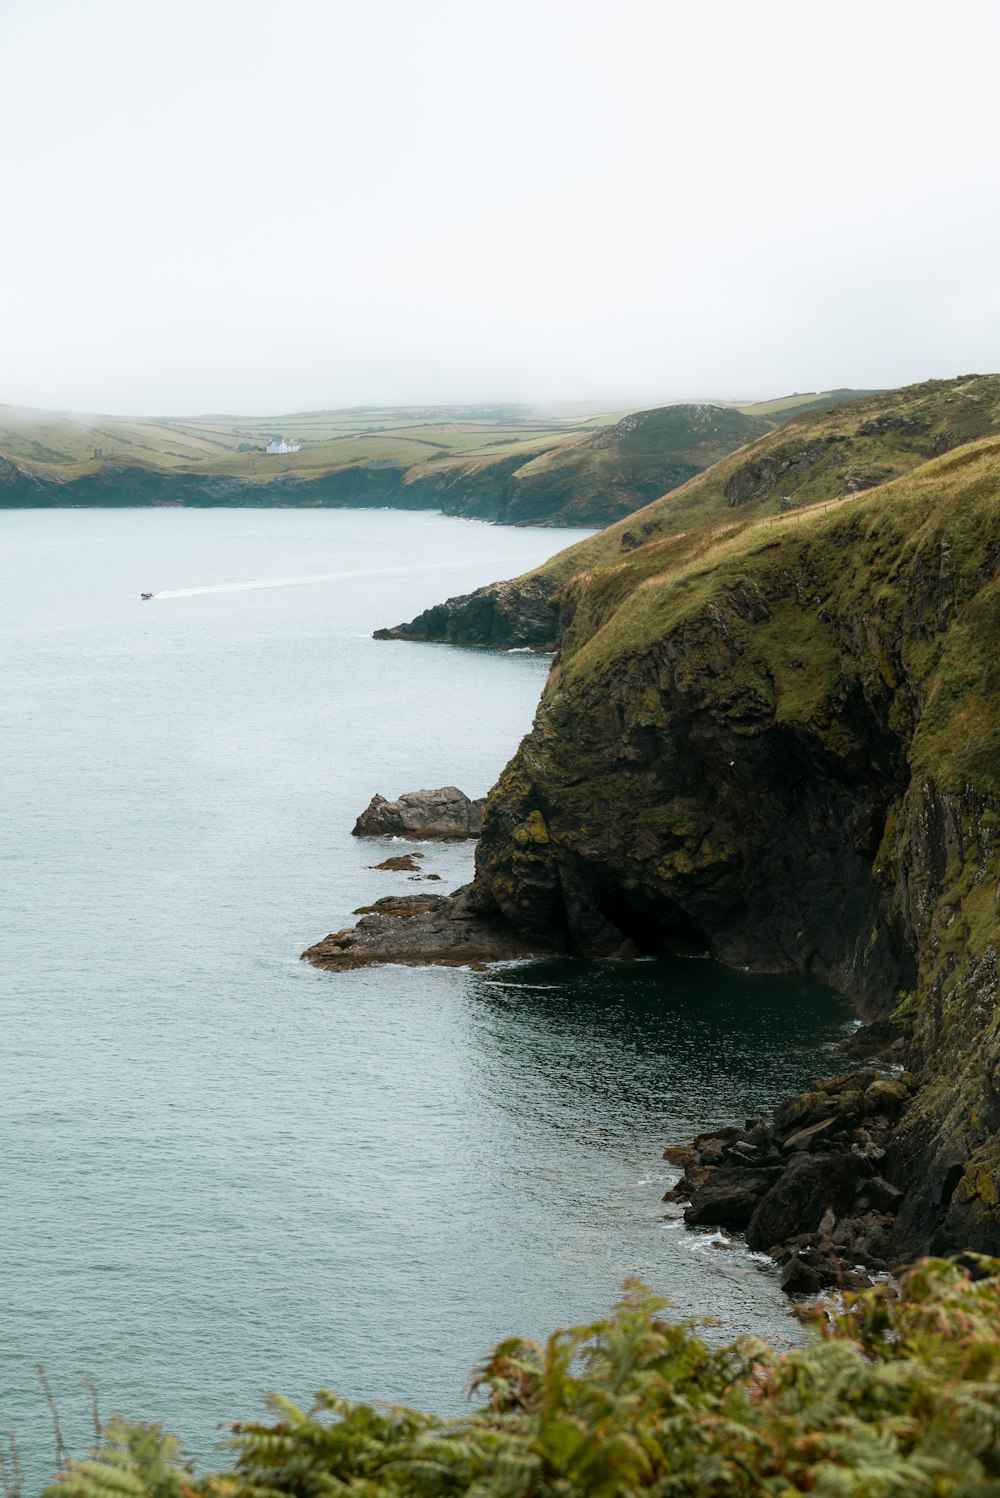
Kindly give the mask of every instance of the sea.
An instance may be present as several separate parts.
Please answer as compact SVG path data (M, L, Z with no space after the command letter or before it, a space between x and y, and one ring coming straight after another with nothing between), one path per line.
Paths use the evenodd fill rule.
M0 512L2 972L0 1430L13 1430L30 1498L54 1471L60 1445L80 1455L93 1438L92 1411L163 1422L200 1470L228 1464L229 1423L264 1416L271 1390L307 1406L317 1389L461 1414L471 1376L496 1341L515 1333L537 1338L606 1313L633 1275L673 1302L672 1316L714 1318L705 1335L798 1340L772 1265L714 1230L691 1230L660 1199L678 1176L662 1149L712 1125L744 1121L838 1064L833 1050L852 1025L845 1001L813 981L729 971L707 960L521 963L483 971L383 967L332 975L299 961L301 950L380 895L457 887L471 876L473 845L412 845L352 838L351 825L372 796L450 784L483 795L527 733L551 660L543 655L372 640L372 631L490 580L526 571L587 532L504 528L432 514L384 511L131 509ZM371 867L400 850L421 853L417 876Z

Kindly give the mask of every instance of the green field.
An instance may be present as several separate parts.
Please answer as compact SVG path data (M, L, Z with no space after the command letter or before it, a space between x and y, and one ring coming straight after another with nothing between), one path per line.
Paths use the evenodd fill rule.
M0 453L16 462L67 477L96 470L105 465L133 465L180 473L229 475L261 481L286 473L312 476L361 461L386 461L406 466L456 457L485 459L546 450L565 440L608 424L620 413L555 420L538 420L525 408L505 406L418 408L358 408L267 417L220 415L159 419L56 413L0 405ZM275 436L294 439L302 444L299 453L267 455L263 448Z
M144 418L45 411L0 404L0 455L58 479L93 473L106 466L139 466L167 472L237 477L257 483L285 474L313 477L358 463L383 462L410 468L464 460L483 462L549 452L568 440L612 426L627 413L617 410L558 413L513 405L365 407L261 417L221 414L180 417ZM834 391L790 396L732 409L751 416L778 422L806 407L842 400L855 392ZM267 455L264 450L271 437L295 438L301 445L299 453Z
M839 388L820 392L795 393L789 396L753 403L738 405L737 409L748 415L783 420L796 413L816 407L842 403L879 393L873 390Z
M259 417L215 413L189 417L133 418L47 412L0 406L0 506L143 503L396 505L436 509L509 524L606 526L679 486L783 421L801 419L799 405L788 415L748 414L735 406L701 402L623 413L596 407L537 410L513 405L366 407ZM270 439L292 439L301 445L296 452L267 454ZM793 396L776 405L812 399Z

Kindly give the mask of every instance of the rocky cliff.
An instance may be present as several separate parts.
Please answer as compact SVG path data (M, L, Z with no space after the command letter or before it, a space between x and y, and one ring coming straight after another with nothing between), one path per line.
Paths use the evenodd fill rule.
M613 524L603 534L560 553L539 569L515 579L492 584L429 609L407 623L379 631L377 637L553 650L557 640L557 616L549 601L576 573L610 565L627 553L672 536L744 517L779 516L815 504L828 504L885 483L958 446L1000 432L1000 376L969 376L866 395L863 399L805 411L650 504Z
M374 631L374 638L433 641L507 649L531 649L547 652L555 648L556 617L550 601L553 588L548 575L543 572L488 585L470 594L454 597L423 612L409 624Z
M575 953L706 951L725 962L762 970L814 972L852 995L861 1014L902 1026L917 1086L893 1132L885 1174L904 1193L890 1245L896 1257L921 1249L1000 1249L1000 1020L997 1013L997 948L1000 860L1000 442L986 441L929 462L905 477L824 512L767 523L747 521L632 548L616 562L576 576L557 598L564 638L532 731L488 799L472 901L491 920L501 916L525 942L552 942Z

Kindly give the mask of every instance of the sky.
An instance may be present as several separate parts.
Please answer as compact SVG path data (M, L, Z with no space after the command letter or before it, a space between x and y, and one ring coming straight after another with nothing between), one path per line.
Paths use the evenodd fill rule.
M1000 368L1000 5L994 0L840 0L835 6L776 0L281 0L0 0L0 167L2 171L0 402L53 409L158 415L224 411L263 414L364 404L601 401L631 407L694 398L759 399L800 390L884 386Z

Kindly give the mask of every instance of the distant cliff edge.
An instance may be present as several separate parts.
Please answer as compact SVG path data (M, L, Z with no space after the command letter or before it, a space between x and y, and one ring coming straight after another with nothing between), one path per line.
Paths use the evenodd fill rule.
M0 423L0 508L52 506L101 507L138 505L376 507L439 510L446 514L516 525L603 527L681 484L774 425L770 419L711 404L673 406L632 414L609 426L580 435L563 431L486 441L479 451L435 449L435 441L410 439L410 451L425 454L417 459L368 457L388 440L381 435L357 435L349 462L343 458L343 441L326 460L321 445L297 447L289 457L230 456L197 465L167 466L168 453L142 458L140 444L132 444L128 461L114 461L97 448L87 461L55 461L61 454L43 447L47 460L5 453ZM288 462L287 470L270 470L268 464ZM34 453L33 447L20 435L21 449ZM228 471L211 471L223 462Z

